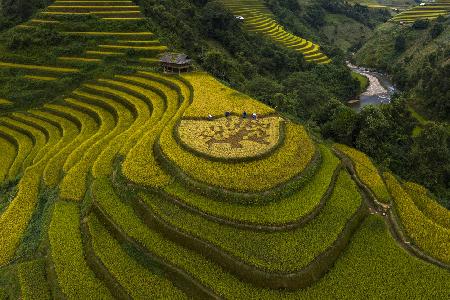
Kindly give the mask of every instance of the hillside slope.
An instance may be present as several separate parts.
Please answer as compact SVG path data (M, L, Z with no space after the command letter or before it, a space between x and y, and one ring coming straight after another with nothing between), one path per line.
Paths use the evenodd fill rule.
M429 23L425 22L422 28L417 28L413 25L402 25L392 22L388 22L377 29L369 40L355 55L356 62L361 65L386 71L393 76L394 81L402 89L410 91L412 102L421 113L425 114L429 119L449 121L450 112L449 99L449 87L448 83L450 63L449 59L450 47L450 19L447 18Z
M59 0L27 23L17 28L14 44L2 57L2 90L7 108L0 107L0 150L3 155L0 166L0 297L8 299L306 299L317 298L410 298L414 296L444 298L450 293L450 230L445 211L422 186L402 183L390 173L382 173L365 154L343 145L327 143L311 135L306 126L286 118L270 107L225 85L205 72L190 72L177 75L161 73L156 65L156 54L168 50L155 33L147 30L145 18L139 7L128 1L80 2ZM36 85L52 99L37 100L27 106L22 96L33 98ZM25 56L25 49L35 49L31 56ZM53 44L41 45L41 40L52 40Z

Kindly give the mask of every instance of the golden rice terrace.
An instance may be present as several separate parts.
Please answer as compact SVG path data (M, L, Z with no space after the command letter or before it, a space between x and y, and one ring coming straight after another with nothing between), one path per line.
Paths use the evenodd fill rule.
M404 11L394 16L391 20L397 22L407 23L411 23L417 20L432 20L436 19L440 16L444 17L450 15L450 0L438 0L431 2L424 2L419 5L415 6L412 8Z
M306 61L321 64L326 64L332 62L325 54L320 51L320 46L312 42L297 36L289 32L275 20L275 18L266 6L262 0L221 0L223 4L235 14L236 18L241 19L249 30L263 35L273 40L286 47L301 53L304 57Z
M39 53L4 52L0 61L1 80L14 79L14 89L3 88L0 97L0 299L301 299L384 298L401 299L422 298L447 299L450 293L450 228L448 211L438 205L426 188L410 183L404 183L391 173L381 173L366 155L351 148L318 141L305 127L280 115L273 109L226 86L207 73L197 72L175 75L162 74L154 67L158 54L168 49L146 27L138 6L129 1L58 1L27 23L15 29L23 35L56 30L65 44L60 48L44 44ZM314 44L284 33L276 25L274 30L285 35L285 41L304 49L305 57L318 63L329 62ZM61 94L51 102L38 102L46 90ZM260 11L261 6L245 6L246 11ZM36 102L23 102L26 95L32 95ZM71 47L71 41L78 41L83 47ZM256 26L263 28L263 13Z

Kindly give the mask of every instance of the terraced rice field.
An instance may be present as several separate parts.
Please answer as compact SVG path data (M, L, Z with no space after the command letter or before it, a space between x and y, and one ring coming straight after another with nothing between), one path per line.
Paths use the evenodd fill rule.
M221 0L225 7L231 10L236 17L242 17L244 18L243 22L247 29L254 32L260 33L289 48L302 53L306 61L319 64L326 64L332 62L325 54L320 51L320 46L312 42L297 36L289 32L277 22L275 18L268 8L267 8L262 0Z
M198 299L301 299L358 298L410 298L418 295L444 300L450 292L449 253L449 226L446 212L423 187L398 181L392 174L382 174L366 155L343 145L330 145L316 142L305 127L280 116L271 108L224 85L206 73L199 72L180 75L167 75L148 69L142 64L125 72L83 81L60 100L21 111L4 110L0 117L0 288L0 297L16 299ZM99 50L87 49L83 51L122 51L124 46L143 51L136 61L156 59L147 52L165 50L151 32L118 30L116 21L105 30L86 28L82 31L65 29L62 17L49 26L60 26L64 35L92 40ZM57 83L59 73L77 74L85 72L85 67L71 67L65 64L108 64L102 59L86 55L78 57L60 56L61 64L52 66L8 62L7 68L51 68ZM55 6L107 7L110 1L56 1ZM59 12L79 14L85 11L59 7ZM4 99L1 103L8 108L14 102ZM247 118L242 117L243 110L249 113Z
M450 12L450 0L437 0L434 2L426 3L423 5L419 5L398 14L391 19L392 21L408 23L411 23L417 20L422 19L434 20L440 16L447 16Z

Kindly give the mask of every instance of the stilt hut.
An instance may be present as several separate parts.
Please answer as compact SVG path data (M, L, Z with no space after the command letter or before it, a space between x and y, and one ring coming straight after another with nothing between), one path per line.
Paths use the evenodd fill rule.
M190 70L191 68L191 64L192 60L185 54L183 53L165 53L161 56L160 61L161 65L163 68L165 73L177 73L186 72Z

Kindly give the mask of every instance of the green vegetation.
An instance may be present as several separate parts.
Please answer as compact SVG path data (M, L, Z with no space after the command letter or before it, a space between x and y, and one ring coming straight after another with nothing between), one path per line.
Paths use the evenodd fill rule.
M439 121L447 121L450 114L448 102L448 87L447 83L449 68L447 61L450 44L447 37L450 33L450 19L442 17L428 24L426 29L419 29L412 26L389 22L379 27L365 45L356 53L355 57L357 64L385 71L391 75L395 83L401 90L408 91L405 96L411 103L416 111L428 119ZM396 41L400 38L404 40L404 46L401 52L395 49Z
M358 80L360 84L360 91L361 93L365 91L367 88L369 84L369 81L367 77L361 74L354 72L352 72L352 77Z

